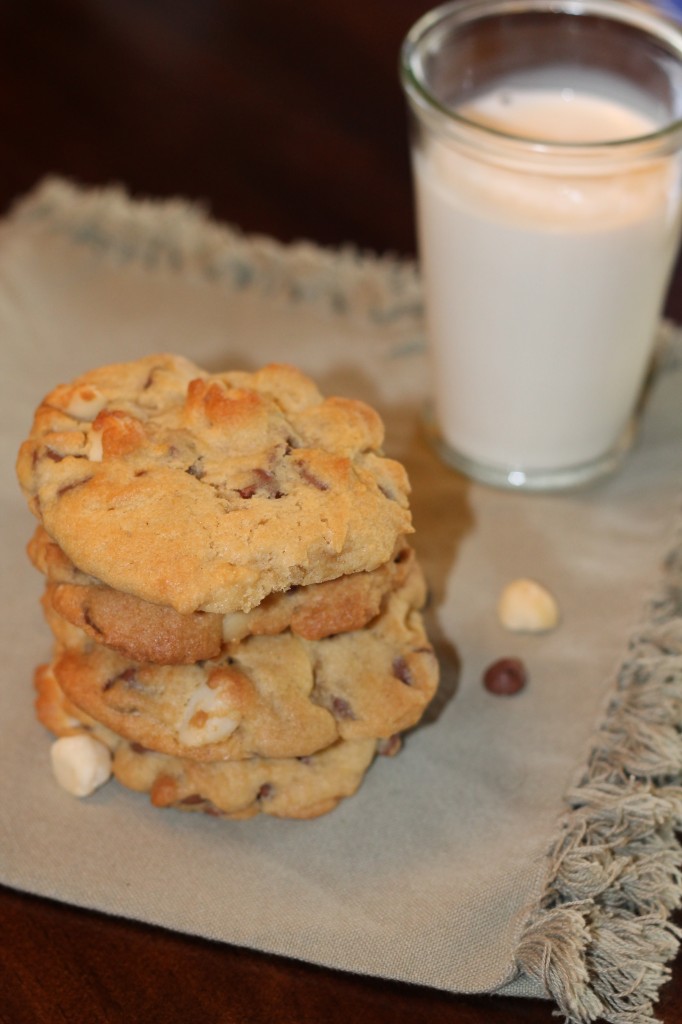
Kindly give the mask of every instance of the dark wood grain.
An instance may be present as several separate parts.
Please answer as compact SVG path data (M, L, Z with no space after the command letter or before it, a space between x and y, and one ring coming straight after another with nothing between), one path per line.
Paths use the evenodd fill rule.
M0 0L0 212L51 172L86 185L123 184L135 195L194 198L220 219L288 241L305 237L332 247L350 242L364 249L413 255L414 239L404 108L397 75L397 53L403 34L428 5L413 0L4 0ZM0 1024L192 1024L199 1021L229 1024L346 1024L360 1020L364 1024L547 1024L554 1019L550 1003L487 997L461 997L421 988L343 974L119 920L0 888ZM674 981L665 988L659 1011L667 1024L682 1024L682 963L677 964ZM682 318L682 283L677 273L668 310Z

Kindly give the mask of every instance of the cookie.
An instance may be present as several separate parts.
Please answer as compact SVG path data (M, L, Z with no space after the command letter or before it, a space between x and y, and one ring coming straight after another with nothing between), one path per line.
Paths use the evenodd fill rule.
M403 586L415 569L416 553L401 539L391 560L373 570L344 575L329 581L302 587L293 587L284 592L269 595L256 607L249 612L236 612L223 617L223 637L226 642L238 641L250 635L274 635L288 629L305 640L321 640L330 636L362 629L378 615L389 594Z
M46 586L45 598L53 610L64 619L104 645L136 660L160 664L188 664L219 656L223 646L223 617L217 614L198 612L183 615L172 608L155 604L102 585L76 585L65 583L53 583Z
M34 675L34 685L36 692L35 703L36 717L52 734L58 737L73 735L85 732L93 736L113 750L120 740L112 732L71 703L60 688L50 664L42 664L36 669Z
M149 793L151 801L157 807L201 812L234 819L250 818L260 813L281 817L309 819L329 812L344 798L355 793L377 752L393 753L395 748L385 748L375 740L339 741L313 756L271 759L254 758L246 761L202 763L155 753L123 740L76 709L65 699L49 666L42 666L36 671L37 713L42 723L56 736L74 735L84 731L112 750L112 773L123 786L136 791Z
M390 560L398 538L412 531L408 502L409 485L402 465L382 455L383 426L377 413L357 400L322 397L310 378L291 367L271 365L255 373L235 372L210 375L183 357L160 355L100 368L52 391L37 410L30 435L20 449L16 471L30 507L67 558L83 573L115 589L186 614L200 611L225 614L252 609L271 593L376 568Z
M426 637L418 609L424 598L424 581L415 561L404 585L388 596L381 614L367 628L315 641L305 640L288 631L272 636L250 636L240 642L228 644L220 657L188 666L165 666L133 662L94 641L46 607L46 615L59 644L52 667L60 686L71 703L119 735L158 752L198 760L288 757L311 754L341 739L387 738L416 724L434 694L438 679L437 661Z
M403 583L415 559L413 550L403 541L391 560L373 571L357 573L330 581L271 594L249 612L236 612L228 615L200 612L182 615L170 607L152 604L84 577L39 526L28 547L30 556L35 565L48 576L47 599L58 614L99 642L135 660L164 664L187 664L219 656L223 645L251 635L273 635L288 629L306 639L316 640L338 633L361 629L378 614L386 594Z
M310 819L331 812L340 801L356 793L377 751L376 740L339 741L326 749L308 757L203 763L143 751L128 744L121 744L116 750L113 761L113 774L127 788L149 793L153 805L162 808L172 807L183 810L197 810L235 819L249 818L261 813L284 818Z
M80 571L49 536L42 526L38 526L29 541L26 549L30 560L36 569L43 573L49 582L83 586L94 585L101 585L99 580Z

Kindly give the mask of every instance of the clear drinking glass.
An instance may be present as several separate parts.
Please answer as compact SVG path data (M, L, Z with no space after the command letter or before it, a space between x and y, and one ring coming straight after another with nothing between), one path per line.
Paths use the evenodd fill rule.
M425 15L408 34L401 52L402 83L410 105L417 227L433 385L433 425L443 457L468 475L492 484L529 489L552 489L583 483L615 468L629 447L680 236L682 117L682 35L676 24L647 7L617 0L475 0L447 4Z

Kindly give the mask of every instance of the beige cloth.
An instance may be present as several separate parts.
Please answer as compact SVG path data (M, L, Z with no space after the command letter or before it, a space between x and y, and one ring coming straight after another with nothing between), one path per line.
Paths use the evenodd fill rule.
M617 476L572 494L527 496L474 486L441 464L424 439L419 420L427 385L417 277L411 264L241 237L182 204L133 203L118 191L84 192L52 180L20 204L0 229L0 373L3 630L4 684L0 691L0 881L23 890L184 931L348 970L458 991L554 995L578 1018L592 998L590 978L580 977L590 936L578 937L563 958L564 935L552 941L539 905L557 869L547 854L559 835L566 791L588 756L597 722L647 600L660 586L661 557L673 547L682 463L680 338L673 334L635 449ZM429 720L411 735L399 757L376 762L358 794L327 817L306 823L261 818L241 823L152 809L147 800L112 783L81 802L58 789L49 769L50 738L32 717L32 668L48 656L50 640L37 605L42 583L23 552L34 525L14 480L13 461L36 404L49 388L95 365L164 350L183 353L209 369L252 368L272 360L294 362L317 379L323 391L365 398L381 411L387 426L387 451L405 462L412 479L417 548L434 593L428 623L441 657L443 683ZM513 636L497 625L494 606L502 586L518 575L538 578L555 593L563 613L560 628L545 636ZM520 655L529 667L530 685L513 699L494 698L480 685L482 668L501 655ZM560 969L577 956L561 982L543 977L542 961ZM588 993L561 995L573 983Z

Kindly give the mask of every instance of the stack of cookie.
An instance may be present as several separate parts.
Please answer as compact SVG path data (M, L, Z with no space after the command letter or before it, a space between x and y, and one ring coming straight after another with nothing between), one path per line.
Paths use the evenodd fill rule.
M412 532L406 475L399 463L382 456L383 426L378 415L361 401L322 397L313 382L291 366L269 366L257 372L207 373L184 358L163 355L101 368L51 392L37 410L30 436L19 453L18 476L39 526L28 547L32 562L47 577L42 606L55 638L53 661L36 672L38 718L59 738L52 749L56 776L75 793L86 794L112 772L125 787L150 793L153 804L243 819L259 812L306 819L326 812L357 789L376 753L396 753L402 732L418 722L437 687L437 663L422 624L425 584L407 537Z

